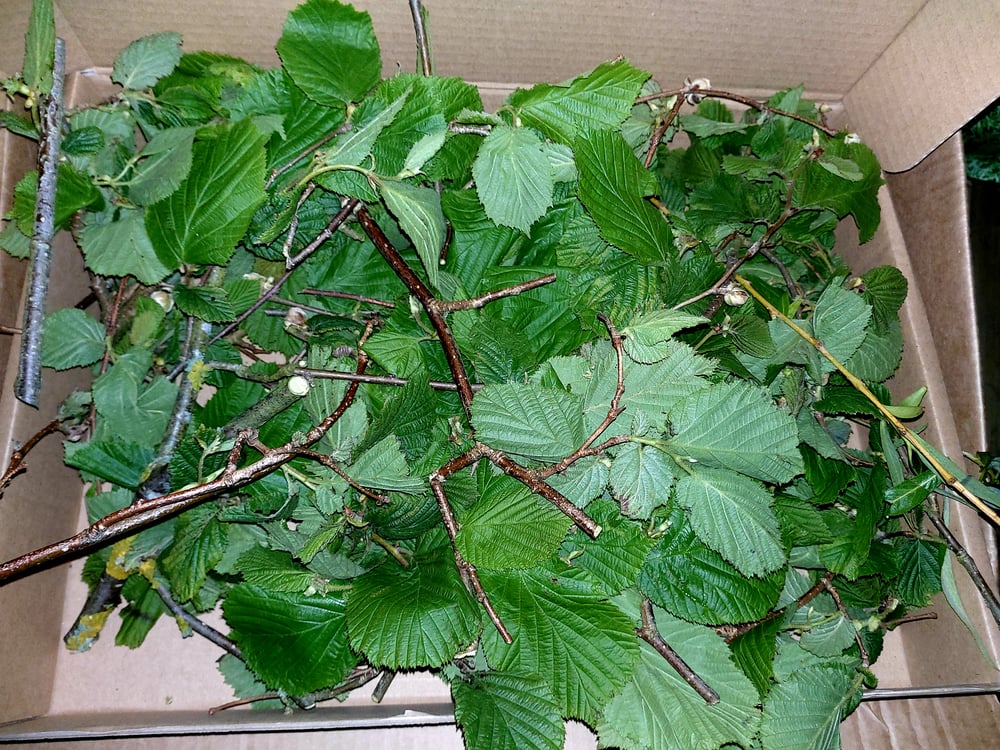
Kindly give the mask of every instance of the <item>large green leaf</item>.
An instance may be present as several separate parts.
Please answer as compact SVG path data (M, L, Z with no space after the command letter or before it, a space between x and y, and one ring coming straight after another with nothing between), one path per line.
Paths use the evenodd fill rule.
M557 461L571 454L584 441L583 424L579 398L562 390L544 388L530 384L512 384L489 385L477 393L472 404L472 420L479 439L497 449L517 455L544 461Z
M410 93L408 89L392 102L379 108L380 102L369 98L364 114L358 111L358 120L348 132L337 137L323 155L324 164L335 166L358 166L368 158L377 139L384 129L391 124L402 108Z
M640 363L651 364L666 358L674 349L672 335L687 328L703 325L708 321L703 317L667 309L660 309L638 316L622 329L621 333L624 338L624 349L631 359Z
M580 530L576 530L566 541L564 548L572 566L584 569L599 582L608 594L613 595L635 585L642 566L655 541L640 525L622 517L614 503L606 500L597 500L587 507L588 515L601 525L603 531L596 539L592 539Z
M174 32L164 32L146 36L131 43L116 55L111 76L112 80L127 90L139 90L152 87L159 79L171 73L181 58L181 35Z
M780 568L786 561L781 541L779 523L771 506L772 496L764 487L749 478L728 471L695 466L677 481L677 502L688 511L693 528L701 540L720 554L746 576L761 576Z
M764 617L775 604L782 589L785 573L781 569L763 578L748 578L727 562L716 552L699 540L684 514L676 510L671 514L669 526L657 545L649 554L641 570L638 581L639 589L655 602L677 616L690 621L711 625L748 622Z
M353 464L350 470L355 481L366 487L410 493L420 493L428 488L424 479L410 475L410 471L400 447L399 439L394 435L389 435L363 453Z
M447 544L432 546L425 541L427 549L419 550L406 569L389 562L355 579L347 605L347 619L352 647L365 655L370 663L394 669L439 666L452 659L458 651L470 644L479 632L479 607L468 593L455 567L454 559Z
M601 231L602 238L645 263L665 262L672 258L673 244L670 228L665 218L644 197L658 192L655 180L642 166L627 143L619 133L605 130L590 132L578 138L575 145L577 166L579 171L579 196Z
M514 638L511 644L505 644L494 628L486 628L481 639L488 662L500 671L512 671L519 674L538 674L549 685L563 715L592 722L614 692L624 684L638 655L638 648L630 619L587 584L538 567L527 571L497 573L481 570L481 580L499 616Z
M83 311L75 308L66 308L46 315L43 321L41 359L42 365L58 370L88 366L98 361L104 355L106 331L102 325Z
M147 208L146 226L159 260L170 269L177 269L182 264L225 264L231 257L237 243L246 231L254 211L264 198L265 159L264 150L265 137L250 121L245 120L228 125L213 126L201 130L193 148L191 173L171 195Z
M520 90L511 95L508 102L522 123L537 129L553 140L571 145L577 135L588 130L611 129L618 127L628 116L643 83L650 75L632 66L628 61L620 59L603 63L589 73L564 84L538 84L527 90Z
M308 96L321 104L336 107L357 100L377 82L381 73L381 54L369 14L357 11L349 5L329 0L309 0L288 14L277 49L285 68L295 82Z
M300 564L287 552L276 550L266 549L258 545L254 545L238 558L237 569L247 583L263 587L272 591L296 594L306 593L318 584L317 575Z
M632 518L649 518L655 508L668 502L674 479L674 474L670 457L653 447L631 442L623 446L613 460L609 478L612 491L621 508L623 514Z
M814 335L834 357L843 363L847 361L858 349L865 337L866 328L872 314L871 309L858 294L845 290L839 283L831 283L823 292L817 301L812 321ZM824 367L832 369L832 364L826 363Z
M403 232L409 237L415 248L432 286L438 286L441 251L445 244L447 229L438 193L432 187L423 187L390 180L384 180L379 183L380 193L390 213L394 216Z
M65 464L80 470L84 477L96 477L130 489L136 489L145 477L146 469L155 456L155 449L119 440L93 440L88 443L64 443Z
M802 459L797 450L798 434L794 419L786 412L777 408L767 394L748 383L721 383L696 392L680 401L670 412L669 418L674 434L667 442L667 450L681 459L700 462L710 467L729 469L761 480L780 483L788 481L802 471Z
M452 691L456 720L462 731L466 747L472 750L563 750L565 726L548 686L539 677L500 672L491 672L473 677L470 682L456 681L452 684Z
M148 383L144 382L152 362L152 356L148 351L136 349L121 355L112 367L94 382L93 391L94 404L102 420L100 427L102 435L113 436L118 439L152 447L158 445L167 426L177 395L177 386L162 375L155 377Z
M529 568L551 557L563 540L570 523L566 516L551 504L533 493L521 483L506 476L499 476L490 479L481 492L480 498L472 508L461 516L460 530L454 542L465 558L474 565L492 569Z
M607 706L597 727L601 746L637 747L652 750L716 750L721 745L751 747L760 722L758 690L734 663L725 642L711 629L683 622L659 610L656 614L656 626L663 638L706 683L719 694L720 701L711 706L646 642L642 642L640 659L632 678Z
M477 192L488 216L497 224L514 228L527 233L533 223L543 215L553 202L554 178L552 168L543 150L541 139L529 129L497 125L483 141L473 166Z
M168 275L171 270L160 261L147 233L144 210L122 208L116 221L105 223L85 223L79 239L87 267L95 273L104 276L133 276L143 284L155 284Z
M148 205L167 197L177 189L185 178L189 175L192 163L194 141L197 130L192 127L167 128L153 136L138 155L140 159L137 169L137 174L128 182L128 194L130 199L140 205Z
M240 584L229 590L223 604L223 614L232 631L231 636L240 647L246 663L270 688L284 691L293 695L299 695L338 684L358 662L348 646L343 600L333 596L309 596L276 592L248 584Z
M761 726L761 737L767 750L838 750L840 743L839 727L851 702L859 679L839 665L824 666L823 662L812 656L772 688L765 701ZM796 663L801 657L791 652L802 651L796 645L783 644L776 662L776 672L782 671L782 665L786 662Z

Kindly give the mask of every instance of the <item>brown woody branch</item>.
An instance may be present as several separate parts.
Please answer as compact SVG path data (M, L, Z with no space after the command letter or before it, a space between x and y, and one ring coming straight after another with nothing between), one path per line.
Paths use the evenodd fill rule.
M43 439L49 435L60 430L62 424L62 420L56 419L51 421L34 434L21 446L12 452L7 468L0 478L0 496L14 478L19 474L27 470L25 459L28 453Z
M710 705L718 704L720 698L719 694L700 677L661 636L656 627L653 606L649 599L644 598L641 607L642 627L636 630L636 634L656 650L685 681Z

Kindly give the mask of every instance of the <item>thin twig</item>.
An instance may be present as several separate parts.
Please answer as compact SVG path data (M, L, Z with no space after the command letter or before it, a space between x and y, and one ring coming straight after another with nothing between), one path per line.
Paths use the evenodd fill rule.
M386 693L394 680L397 673L392 670L385 670L382 674L372 693L371 698L374 703L381 703Z
M541 277L508 287L486 293L478 297L453 301L436 300L435 307L442 312L448 312L465 310L480 309L491 302L520 294L527 291L555 282L557 278L555 274L548 274Z
M193 632L201 636L237 658L242 659L242 653L238 646L225 635L183 608L172 596L167 588L154 579L150 579L151 586L174 616L190 627Z
M427 76L432 75L432 62L423 9L420 0L409 0L409 5L411 12L413 23L420 67L422 75Z
M716 705L720 700L719 694L698 675L662 637L656 628L653 607L649 599L644 598L641 607L642 627L636 630L636 634L654 648L687 683L710 705Z
M655 157L656 151L666 132L677 116L684 101L683 96L677 96L673 105L667 116L652 136L649 149L644 162L644 168L649 169Z
M834 574L828 571L812 587L790 604L779 609L773 610L759 620L735 626L723 626L717 629L724 637L728 644L761 625L781 617L794 606L796 610L800 608L824 591L828 580L832 580Z
M336 291L310 288L300 290L300 294L306 295L323 296L350 300L383 307L390 309L395 309L394 303L366 296Z
M965 570L982 597L996 623L1000 627L1000 602L973 559L968 552L951 531L937 512L929 507L924 507L927 517L939 532L948 547Z
M55 44L51 91L47 93L38 156L38 180L35 209L35 222L30 245L32 261L30 267L29 291L23 314L21 347L14 395L21 401L38 408L41 388L41 350L42 328L52 260L52 241L56 230L55 221L57 170L62 133L63 111L63 94L66 59L65 45L62 39L56 38Z
M250 371L244 364L219 362L210 362L206 365L212 369L223 370L233 372L244 378L263 382L267 382L284 377L288 374L318 379L324 379L399 387L404 387L410 383L410 379L393 376L372 375L304 367L295 367L285 372L281 371L278 378ZM428 385L432 390L447 391L457 391L456 383L444 381L429 381ZM483 384L469 383L472 390L476 393L483 388Z
M840 596L838 591L832 582L832 576L824 576L821 580L826 590L832 598L838 611L842 617L846 619L848 623L852 623L852 618L847 608L844 604ZM859 630L852 628L854 631L854 637L858 647L862 662L862 668L867 668L870 664L870 657L867 649L865 646Z
M24 462L27 455L43 438L59 430L62 424L62 420L56 419L48 423L34 434L21 446L12 452L7 468L0 478L0 496L16 475L26 470L27 466Z

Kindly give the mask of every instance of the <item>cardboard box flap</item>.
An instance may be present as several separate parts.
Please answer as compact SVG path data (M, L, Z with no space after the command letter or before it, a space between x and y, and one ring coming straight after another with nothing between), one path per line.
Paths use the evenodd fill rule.
M716 86L750 93L803 83L810 98L847 105L849 126L869 139L888 172L908 170L1000 94L1000 57L992 52L1000 30L1000 4L978 0L893 0L863 8L851 0L737 3L711 0L695 4L657 0L634 0L625 13L618 3L545 3L526 0L505 4L428 0L431 37L437 72L482 84L488 106L495 106L513 88L539 81L562 81L621 54L652 73L663 86L679 85L687 77L708 77ZM57 31L66 41L70 71L110 65L119 49L145 34L169 30L181 32L188 52L203 49L236 55L266 66L278 63L274 48L287 13L299 0L248 0L239 4L175 0L149 0L138 5L130 0L55 0ZM355 0L356 7L370 11L382 48L386 74L414 69L416 53L407 3ZM0 33L0 72L19 69L31 0L12 0Z
M995 41L1000 37L1000 3L977 0L929 0L843 98L852 129L857 130L877 153L885 170L892 172L904 171L914 166L1000 95L1000 59Z

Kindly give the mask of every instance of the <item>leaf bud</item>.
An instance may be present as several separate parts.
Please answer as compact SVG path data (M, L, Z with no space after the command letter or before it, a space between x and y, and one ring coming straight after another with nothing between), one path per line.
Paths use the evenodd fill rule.
M172 295L170 291L161 289L155 291L150 294L150 298L160 306L166 312L170 312L173 308L174 303Z
M290 393L297 396L303 396L307 395L310 389L310 383L308 379L299 375L297 375L290 378L287 383L287 388Z

